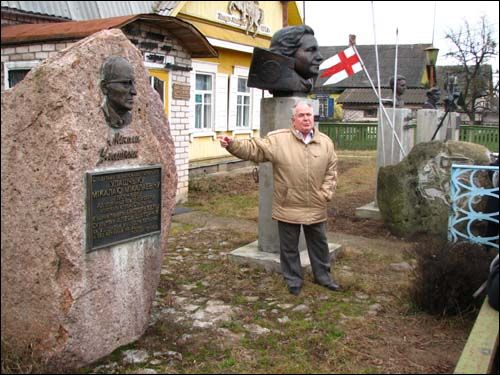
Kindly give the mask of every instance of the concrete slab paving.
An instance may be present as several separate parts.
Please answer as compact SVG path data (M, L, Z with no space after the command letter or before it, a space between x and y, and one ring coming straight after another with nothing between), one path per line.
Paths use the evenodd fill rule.
M280 254L278 253L265 252L258 249L258 241L255 241L246 245L234 250L228 254L229 259L235 263L253 266L267 271L268 272L276 272L281 273L280 258ZM307 250L300 251L301 266L303 271L310 271L311 269L310 262ZM334 243L328 243L329 247L331 260L333 262L340 252L342 248L341 245Z
M356 208L355 214L357 217L371 219L382 220L382 217L379 209L375 202L372 202L358 208Z

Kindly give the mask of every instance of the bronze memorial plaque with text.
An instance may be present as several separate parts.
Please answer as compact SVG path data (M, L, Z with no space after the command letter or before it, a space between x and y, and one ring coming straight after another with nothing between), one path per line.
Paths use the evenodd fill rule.
M189 85L185 85L174 83L173 86L172 98L174 99L185 100L189 100L190 98L190 87Z
M87 173L87 252L111 245L128 241L148 235L159 233L161 229L161 166L156 165L150 167L124 170Z

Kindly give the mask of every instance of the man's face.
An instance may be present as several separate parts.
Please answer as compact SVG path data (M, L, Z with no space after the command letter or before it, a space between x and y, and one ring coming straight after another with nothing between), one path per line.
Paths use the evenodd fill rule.
M295 114L292 120L294 128L304 134L308 134L314 126L314 116L312 108L305 104L299 104L295 109Z
M132 66L128 64L121 64L116 68L117 70L115 76L116 78L110 80L105 83L105 88L104 92L107 96L109 105L117 112L121 113L129 111L133 108L134 96L137 95L134 79Z
M301 38L300 45L294 56L295 60L295 69L298 74L304 78L308 79L318 75L319 73L319 66L323 58L319 50L318 44L314 36L310 34L303 34L305 35Z

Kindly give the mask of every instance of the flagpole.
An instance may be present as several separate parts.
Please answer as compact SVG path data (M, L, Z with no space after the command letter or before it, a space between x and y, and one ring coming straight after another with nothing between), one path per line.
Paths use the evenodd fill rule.
M355 45L353 43L352 47L355 52L366 75L375 94L380 102L380 98L373 82L360 55ZM382 112L391 128L391 129L395 130L388 115L386 109L382 105ZM401 143L398 136L394 133L395 138L398 143L398 144L403 155L404 156L406 156L406 153L405 153Z
M376 68L378 88L379 109L378 113L381 114L382 103L381 98L380 76L379 63L378 52L378 48L376 38L375 18L374 11L374 4L371 0L372 14L372 22L373 28L374 42L376 62ZM384 134L382 127L382 123L380 123L380 129L382 129L380 132L383 160L383 165L387 164L386 163L385 152Z
M327 77L333 75L322 85L335 83L339 81L332 78L344 71L347 76L354 74L348 60L345 55L341 58L337 58L340 62L333 63L329 60L335 61L336 54L323 62L319 68L328 70L333 68L333 71L325 75L321 75L321 77ZM349 35L349 44L356 56L356 61L351 62L351 64L359 63L369 81L373 91L380 103L381 99L370 76L362 58L361 57L356 47L355 35ZM381 106L382 112L385 117L388 124L393 131L394 136L396 139L404 157L406 155L398 136L394 131L394 127L384 106ZM350 74L346 72L348 67L351 71ZM341 55L342 53L337 54ZM347 77L343 77L342 79Z
M395 125L396 105L397 82L397 76L398 48L398 27L396 30L396 35L395 56L394 81L393 88L393 105L392 122L393 126L394 126ZM394 153L394 139L395 131L394 127L393 128L393 135L391 138L391 161Z

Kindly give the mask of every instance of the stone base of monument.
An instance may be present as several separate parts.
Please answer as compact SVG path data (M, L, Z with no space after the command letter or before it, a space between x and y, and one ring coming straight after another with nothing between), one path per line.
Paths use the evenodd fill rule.
M256 241L232 251L229 255L229 259L235 263L247 265L262 269L268 272L276 272L281 273L280 258L280 254L262 251L258 250L258 241ZM310 262L307 250L302 250L300 253L301 266L303 271L310 271L311 269ZM334 243L328 243L331 262L333 262L342 250L342 246Z
M358 208L357 207L355 213L356 217L364 218L369 219L376 219L381 220L382 218L380 211L378 207L375 203L376 202L372 202Z

